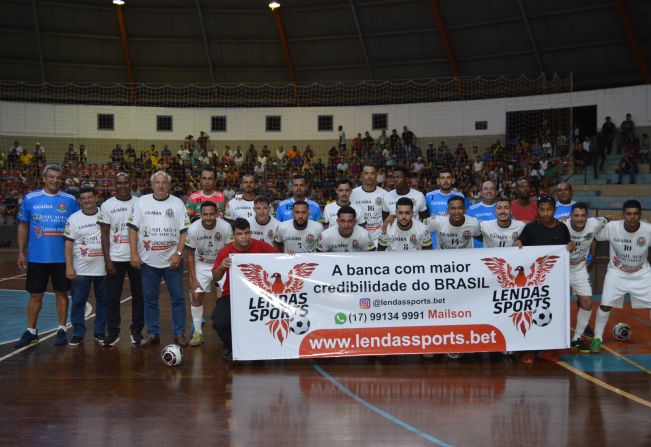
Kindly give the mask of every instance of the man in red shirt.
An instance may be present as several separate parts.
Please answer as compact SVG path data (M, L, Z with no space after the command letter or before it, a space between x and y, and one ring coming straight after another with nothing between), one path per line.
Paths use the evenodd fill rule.
M515 219L524 222L525 224L536 220L538 216L537 205L535 201L530 200L530 185L528 180L524 178L520 178L517 182L515 191L516 199L511 202L512 208L512 214Z
M236 218L232 225L233 232L232 234L233 242L227 244L221 249L216 258L212 269L215 282L219 281L226 275L225 281L222 290L221 298L218 299L212 314L213 325L224 345L223 360L232 360L231 312L230 311L230 291L229 272L232 262L229 254L258 253L277 253L276 249L264 242L252 238L249 222L245 219L241 218Z

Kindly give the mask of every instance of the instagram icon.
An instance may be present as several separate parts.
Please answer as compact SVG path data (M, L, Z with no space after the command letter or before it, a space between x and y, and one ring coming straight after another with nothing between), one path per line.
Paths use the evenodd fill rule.
M371 302L370 298L361 298L359 301L359 305L360 309L369 309L371 306Z

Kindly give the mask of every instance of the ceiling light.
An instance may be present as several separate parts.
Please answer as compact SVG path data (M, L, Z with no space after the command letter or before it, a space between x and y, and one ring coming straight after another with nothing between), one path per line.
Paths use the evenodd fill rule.
M111 2L115 5L121 6L125 4L125 1L123 0L114 0Z
M273 11L281 6L280 3L276 2L277 1L273 1L268 4L269 8Z

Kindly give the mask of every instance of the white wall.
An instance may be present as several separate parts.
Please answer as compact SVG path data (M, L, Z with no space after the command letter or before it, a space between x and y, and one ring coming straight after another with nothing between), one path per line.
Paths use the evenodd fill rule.
M342 123L350 139L357 131L371 130L371 114L376 113L388 113L389 129L397 128L400 133L403 125L407 123L417 136L471 136L496 135L505 133L505 112L513 111L592 105L597 105L599 124L608 114L618 126L627 112L631 114L637 126L651 126L651 86L639 86L559 94L483 100L377 106L337 107L207 109L35 104L28 103L0 102L0 135L26 135L30 136L146 140L156 139L181 140L189 133L197 136L200 130L206 131L214 140L332 140L336 138L336 126ZM97 131L97 113L113 113L115 117L115 131ZM323 114L334 115L335 132L317 132L317 116ZM156 115L172 115L174 132L156 132ZM282 132L265 132L265 115L282 115ZM227 132L210 132L210 119L212 115L227 115ZM475 121L488 121L488 130L474 130Z

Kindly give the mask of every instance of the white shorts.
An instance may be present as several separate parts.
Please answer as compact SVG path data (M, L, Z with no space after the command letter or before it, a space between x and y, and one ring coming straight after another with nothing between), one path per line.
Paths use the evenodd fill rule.
M210 264L199 263L197 262L195 266L195 273L197 277L199 284L203 290L198 289L193 292L203 292L208 293L213 290L213 282L212 265Z
M579 296L592 296L592 289L590 279L588 274L587 269L584 264L581 268L574 270L570 268L570 283L572 294Z
M630 294L632 308L651 308L651 271L645 273L641 275L631 276L625 274L621 274L609 269L606 276L603 288L601 305L618 308L622 308L625 294Z

